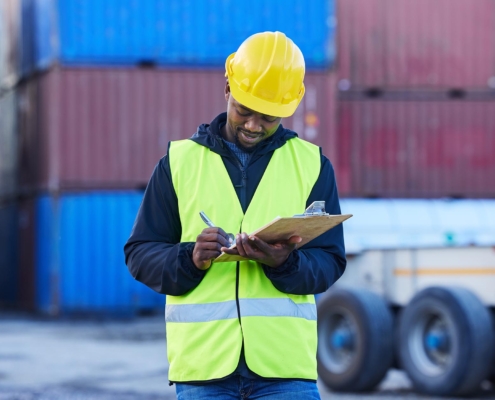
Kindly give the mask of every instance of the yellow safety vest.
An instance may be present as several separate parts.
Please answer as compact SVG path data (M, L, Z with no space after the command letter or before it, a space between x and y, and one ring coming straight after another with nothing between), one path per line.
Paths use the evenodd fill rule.
M181 382L215 380L231 374L237 368L243 342L246 362L250 370L263 377L272 378L295 378L316 380L316 350L317 344L315 299L313 295L293 295L280 292L265 275L261 265L253 261L213 263L198 287L181 296L166 296L166 326L170 381ZM220 156L209 149L190 140L172 142L168 153L173 184L177 196L182 230L181 242L195 242L197 237L206 226L199 216L201 210L228 233L251 232L278 216L286 217L303 212L310 193L319 175L321 165L319 147L294 137L275 151L244 215L231 180Z

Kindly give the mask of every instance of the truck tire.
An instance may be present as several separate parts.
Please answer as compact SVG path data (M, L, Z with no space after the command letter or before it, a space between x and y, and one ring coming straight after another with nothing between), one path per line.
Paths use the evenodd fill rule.
M372 390L384 377L393 362L393 326L392 315L384 300L378 296L366 290L344 289L332 289L323 296L318 303L318 349L317 356L319 377L328 388L335 391L343 391L360 392Z
M399 321L399 356L401 365L412 381L417 390L430 395L451 396L467 395L479 389L481 382L489 375L493 358L494 344L493 328L489 311L473 293L463 288L441 287L432 287L419 292L404 309Z

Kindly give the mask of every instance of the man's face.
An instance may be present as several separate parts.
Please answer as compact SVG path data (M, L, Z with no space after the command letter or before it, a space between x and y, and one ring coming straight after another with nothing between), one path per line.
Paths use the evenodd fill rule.
M227 102L227 122L225 126L224 136L226 140L232 142L245 151L250 151L254 150L255 146L275 133L283 118L270 116L256 112L244 106L235 100L231 94L228 82L225 90L225 95Z

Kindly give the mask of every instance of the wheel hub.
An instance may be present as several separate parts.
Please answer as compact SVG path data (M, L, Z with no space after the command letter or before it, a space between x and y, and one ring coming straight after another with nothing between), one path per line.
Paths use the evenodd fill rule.
M354 340L352 332L345 328L341 328L336 330L333 334L331 338L331 345L337 349L345 349L349 350L353 348Z
M419 368L426 374L433 376L437 376L443 373L450 365L453 355L451 332L452 327L448 323L447 318L442 312L430 312L422 315L418 320L408 339L412 355Z
M343 373L351 364L356 352L356 329L355 322L350 314L344 310L338 310L330 315L322 325L321 332L325 340L321 342L324 346L325 350L320 352L320 356L328 369L335 373Z

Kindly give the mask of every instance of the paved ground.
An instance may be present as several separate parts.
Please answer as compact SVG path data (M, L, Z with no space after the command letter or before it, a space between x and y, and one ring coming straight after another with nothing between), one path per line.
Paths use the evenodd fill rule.
M146 400L159 399L164 400L175 399L174 388L168 386L164 321L162 316L115 321L68 321L35 319L31 317L9 316L0 316L0 400L104 400L117 399L124 400L139 399ZM320 385L322 399L424 399L432 397L421 397L412 392L410 382L402 372L391 370L377 392L366 395L338 394L330 392ZM487 386L477 398L495 399L495 390Z

